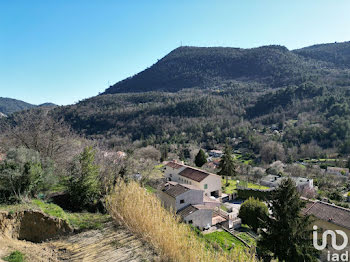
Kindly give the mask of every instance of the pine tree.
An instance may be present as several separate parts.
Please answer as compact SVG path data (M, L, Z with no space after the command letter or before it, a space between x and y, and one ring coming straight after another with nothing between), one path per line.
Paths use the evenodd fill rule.
M223 177L226 177L226 184L228 184L228 177L232 177L236 175L236 165L233 157L231 153L232 151L231 147L227 144L226 144L224 152L224 154L221 159L219 165L220 170L217 174Z
M71 166L70 171L66 183L67 190L70 196L70 205L73 210L81 210L89 206L96 204L100 196L99 168L99 166L95 164L95 151L90 147L86 147L81 154L76 157Z
M161 155L160 162L161 162L165 161L168 157L168 148L166 144L164 144L160 149Z
M301 212L302 208L305 207L305 203L302 201L293 181L289 178L283 180L280 185L272 194L271 199L269 202L269 208L272 212L272 216L268 218L264 224L264 229L261 233L261 237L258 241L258 245L259 253L263 258L267 260L272 257L277 258L281 261L291 262L308 261L317 261L318 252L313 246L311 237L312 233L311 224L312 222L310 216L304 216Z
M201 148L195 158L195 162L196 166L201 167L206 163L207 163L207 160L205 152L204 152Z

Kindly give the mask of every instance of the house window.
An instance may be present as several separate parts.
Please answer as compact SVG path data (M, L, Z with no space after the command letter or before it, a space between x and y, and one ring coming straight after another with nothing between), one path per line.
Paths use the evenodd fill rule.
M182 198L182 200L180 200L180 204L183 204L185 202Z
M170 177L172 177L172 174L170 174Z
M204 189L208 189L208 185L206 184L204 184Z
M191 220L188 221L189 224L193 224L193 221Z

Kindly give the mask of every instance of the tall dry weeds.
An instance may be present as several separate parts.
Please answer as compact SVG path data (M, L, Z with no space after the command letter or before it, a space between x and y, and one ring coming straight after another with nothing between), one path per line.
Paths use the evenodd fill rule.
M243 250L238 248L232 249L230 253L219 250L206 246L204 242L197 237L188 226L182 223L170 212L163 208L160 201L154 194L146 192L138 183L134 182L126 183L120 180L114 191L107 199L107 204L110 214L115 220L123 222L131 231L137 234L153 246L163 260L169 261L192 262L206 261L210 262L215 261L221 262L244 261L256 261L253 254L249 254Z

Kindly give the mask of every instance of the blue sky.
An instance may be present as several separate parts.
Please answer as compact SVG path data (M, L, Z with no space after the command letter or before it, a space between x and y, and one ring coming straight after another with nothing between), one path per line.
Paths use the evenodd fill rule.
M309 0L279 1L275 0L257 1L218 0L134 1L81 0L32 1L0 0L0 96L14 98L37 104L48 102L53 102L61 105L70 104L102 92L109 86L150 66L169 52L180 45L207 46L253 47L270 44L279 44L294 49L318 43L350 41L350 0Z

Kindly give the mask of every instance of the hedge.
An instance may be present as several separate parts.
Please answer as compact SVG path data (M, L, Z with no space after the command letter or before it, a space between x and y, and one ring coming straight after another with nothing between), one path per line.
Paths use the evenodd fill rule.
M264 190L260 189L244 188L237 188L237 194L238 198L243 199L248 199L249 197L253 197L257 199L257 198L261 200L266 200L270 199L271 193L274 189L270 189Z

